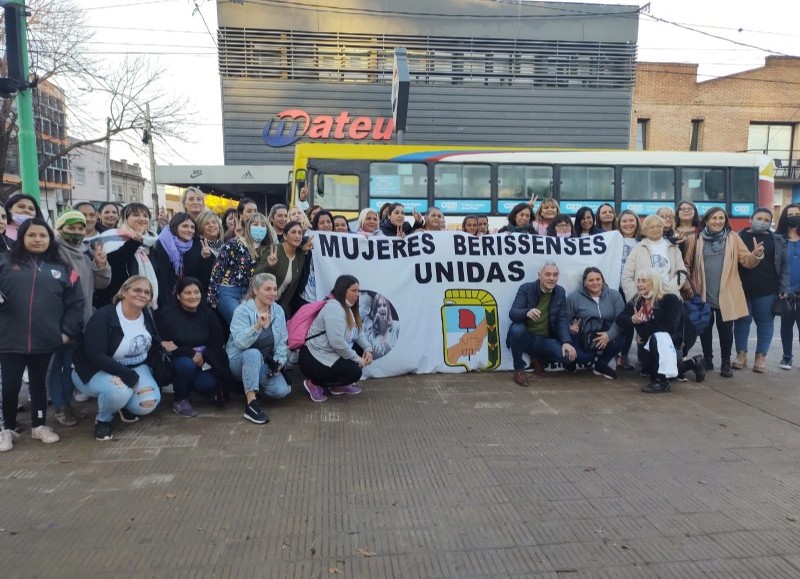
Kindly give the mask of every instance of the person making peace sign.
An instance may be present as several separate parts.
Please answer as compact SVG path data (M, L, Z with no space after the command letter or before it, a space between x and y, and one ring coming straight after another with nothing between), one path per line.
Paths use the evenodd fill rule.
M273 246L260 257L255 269L256 273L264 272L273 274L276 278L277 288L277 303L282 307L288 318L292 316L298 305L295 298L308 251L313 247L313 234L303 243L303 225L297 221L289 221L283 227L283 243Z

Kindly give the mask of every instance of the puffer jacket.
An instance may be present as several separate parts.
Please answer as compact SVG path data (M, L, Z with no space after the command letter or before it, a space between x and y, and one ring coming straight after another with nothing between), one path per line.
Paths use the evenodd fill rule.
M613 340L618 336L621 330L616 323L617 317L623 312L625 304L620 293L604 285L598 303L582 288L569 295L567 299L567 311L569 320L578 319L583 322L590 317L601 318L610 324L608 332L609 339Z

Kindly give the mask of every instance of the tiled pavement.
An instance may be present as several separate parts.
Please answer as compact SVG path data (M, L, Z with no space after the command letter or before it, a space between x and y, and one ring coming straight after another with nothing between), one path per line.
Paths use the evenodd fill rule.
M774 371L762 377L744 370L728 381L712 373L704 384L676 383L670 395L641 395L643 379L628 372L614 382L586 374L548 376L527 389L514 386L510 373L416 376L366 382L363 394L315 404L298 388L287 400L267 405L272 423L259 427L242 420L240 399L222 411L199 405L199 418L182 419L169 412L170 395L155 416L133 425L117 425L113 442L94 442L89 419L75 429L58 428L63 441L47 447L24 434L11 452L0 455L0 577L410 577L517 577L554 578L645 577L800 578L800 371Z

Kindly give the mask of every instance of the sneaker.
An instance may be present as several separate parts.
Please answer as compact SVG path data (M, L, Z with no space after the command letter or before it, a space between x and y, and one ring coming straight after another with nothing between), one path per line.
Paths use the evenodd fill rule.
M77 415L72 408L67 406L68 407L60 408L55 410L54 416L57 421L61 426L70 427L75 426L79 423L79 419Z
M779 368L786 370L791 370L792 368L792 357L788 356L783 356L779 363Z
M603 365L597 364L593 370L593 374L599 376L612 380L617 378L617 372L611 368L607 365Z
M0 432L0 452L6 452L11 450L13 446L13 440L19 436L14 430L5 429Z
M254 400L247 405L244 414L244 418L256 424L265 424L269 422L269 419L267 415L261 408L259 404L256 400Z
M670 391L670 385L669 381L657 381L659 380L650 382L640 390L645 393L664 393Z
M96 421L95 426L95 439L99 441L107 441L113 439L112 426L112 422Z
M195 410L188 399L173 402L172 408L174 413L182 417L189 418L196 417L198 414L196 410Z
M138 421L139 417L126 408L121 408L117 413L120 419L124 423L134 423Z
M73 401L78 402L84 402L88 401L91 397L83 393L78 390L75 390L73 394Z
M305 379L303 383L304 387L311 397L312 401L317 402L323 402L328 399L324 392L323 388L315 384L308 379Z
M695 375L696 382L703 382L705 378L706 374L704 359L703 355L697 355L692 358L692 361L694 366L693 370Z
M527 376L524 370L518 370L514 372L513 380L516 384L523 387L529 387L529 381Z
M33 439L41 440L43 443L48 444L54 443L59 441L60 439L59 435L53 431L51 427L44 425L39 426L31 429L31 435Z
M342 395L347 394L352 395L356 395L361 393L362 389L354 384L332 387L330 391L332 395Z

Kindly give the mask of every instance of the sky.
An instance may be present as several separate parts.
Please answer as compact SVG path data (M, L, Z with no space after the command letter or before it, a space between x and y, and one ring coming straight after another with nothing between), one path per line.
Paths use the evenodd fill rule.
M209 0L79 0L94 34L88 51L114 65L127 53L143 54L167 71L163 91L188 100L192 122L184 128L190 142L173 141L156 149L156 163L182 165L223 165L220 83L217 66L216 33L216 1ZM763 66L765 56L772 54L800 56L800 3L789 0L761 0L757 2L732 2L728 0L652 0L642 12L639 22L638 57L640 61L693 63L699 64L699 81ZM112 158L136 161L142 165L145 175L149 175L149 159L112 141ZM584 4L623 4L643 7L645 3L585 0ZM103 128L105 113L98 120L98 131Z

